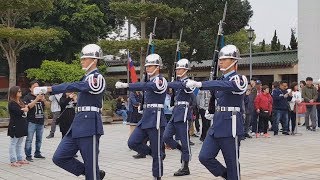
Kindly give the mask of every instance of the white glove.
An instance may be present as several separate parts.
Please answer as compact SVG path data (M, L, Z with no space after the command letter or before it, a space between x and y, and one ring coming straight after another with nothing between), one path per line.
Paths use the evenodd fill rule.
M213 118L214 114L209 114L209 112L207 109L205 113L205 118L209 120L213 120Z
M129 86L129 84L128 83L116 82L115 86L117 89L124 88L128 88Z
M199 88L202 87L202 83L200 82L199 82L192 80L188 80L186 84L186 87L189 88L197 88L195 87Z
M33 93L34 95L45 94L47 93L47 88L48 90L47 86L42 86L44 87L36 87L33 89Z

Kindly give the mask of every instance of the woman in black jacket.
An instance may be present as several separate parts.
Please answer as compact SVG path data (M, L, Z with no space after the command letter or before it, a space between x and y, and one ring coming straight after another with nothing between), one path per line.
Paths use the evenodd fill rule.
M10 144L9 151L11 166L15 167L19 167L23 164L29 164L29 162L23 159L22 156L22 146L24 138L24 136L27 136L27 127L28 129L26 118L28 110L28 106L23 103L21 99L22 95L22 94L21 90L19 86L14 86L10 88L9 93L9 99L8 108L10 116L10 121L9 123L7 135L10 136Z
M66 93L64 94L63 94L60 100L61 113L57 120L57 124L58 122L60 129L61 134L62 132L62 139L68 131L73 121L75 114L75 109L77 101L77 95L74 93Z

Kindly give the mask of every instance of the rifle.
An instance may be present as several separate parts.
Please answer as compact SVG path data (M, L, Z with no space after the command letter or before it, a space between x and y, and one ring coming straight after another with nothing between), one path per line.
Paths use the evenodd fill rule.
M172 70L172 74L171 81L174 82L172 81L176 80L176 76L175 69L177 61L179 61L181 59L180 44L182 39L183 29L183 27L180 32L180 36L178 41L177 42L177 46L175 55L175 59L174 64ZM170 101L170 106L174 106L174 101L175 93L176 92L172 91L171 102Z
M224 11L222 19L220 20L218 29L217 36L215 43L215 49L213 54L213 58L210 75L210 79L208 80L215 80L217 79L218 71L218 56L219 52L222 47L221 41L223 37L223 27L225 23L225 20L227 8L227 1L226 1L224 9ZM214 93L211 93L211 97L209 103L209 107L208 109L210 114L214 114L215 110L215 98Z
M155 17L154 21L153 30L149 35L149 39L147 49L146 58L149 54L153 54L154 52L154 48L153 37L155 36L155 32L156 26L157 17ZM143 82L147 82L148 78L148 76L145 68L144 79L143 77ZM143 90L141 105L140 110L143 110L144 98L144 92Z

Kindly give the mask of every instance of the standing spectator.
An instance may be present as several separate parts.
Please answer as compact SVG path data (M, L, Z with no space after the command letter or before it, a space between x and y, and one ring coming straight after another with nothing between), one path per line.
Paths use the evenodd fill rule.
M300 90L302 90L306 85L306 81L302 80L300 82Z
M27 129L26 113L29 111L28 106L27 106L21 101L22 94L21 90L19 86L14 86L9 89L9 96L8 94L9 99L8 108L10 116L10 118L7 135L10 136L10 143L9 152L10 160L11 164L10 165L14 167L18 167L22 165L23 164L29 164L29 162L23 159L22 154L22 145L24 137L28 134Z
M288 116L289 106L288 101L291 101L292 97L292 92L288 93L287 89L288 87L288 83L285 81L281 81L279 87L280 88L275 88L272 93L273 102L274 110L274 117L273 124L272 124L275 137L277 134L278 136L278 130L279 130L278 126L280 121L281 121L283 131L282 134L287 135L289 135L288 130Z
M201 117L202 125L202 132L199 140L203 142L207 134L207 132L210 126L210 120L209 120L205 117L205 113L207 109L208 110L210 95L209 91L200 90L196 98L197 104L197 105L199 108L199 113Z
M272 109L272 98L269 92L269 88L267 85L263 85L265 86L262 86L262 93L258 94L254 102L255 106L255 109L259 117L259 128L260 132L264 134L264 137L269 138L270 138L270 135L268 133L268 123L271 115ZM256 133L256 137L258 138L259 137L259 133Z
M60 130L60 131L62 134L62 138L64 137L70 128L72 123L75 116L75 109L77 102L77 96L76 94L72 92L73 93L68 92L70 93L64 93L60 99L61 113L59 116L59 118L57 120L57 124L59 124Z
M119 97L118 97L116 105L116 114L119 114L117 115L122 116L123 120L123 124L126 124L127 122L127 111L125 106L125 102L123 98L121 96Z
M248 138L252 138L252 137L249 132L250 131L250 127L252 116L254 112L254 97L252 93L251 92L251 88L252 90L251 84L249 84L245 95L244 97L245 115L244 129L245 137Z
M306 80L306 86L302 88L302 97L305 103L313 103L317 101L318 95L317 89L315 88L313 84L313 80L311 77L307 77ZM315 131L316 129L316 105L307 105L307 110L305 114L305 121L306 129L308 130ZM311 128L310 129L309 122L309 118L311 118L311 122L312 122Z
M56 121L61 112L61 108L59 104L61 96L62 96L62 93L58 94L52 95L49 96L49 101L51 101L51 108L52 118L51 129L50 134L46 137L47 139L55 137L54 136L54 134L56 130ZM58 84L53 84L56 85Z
M291 121L291 133L293 136L295 131L296 125L296 117L298 112L294 111L297 109L295 109L297 104L302 102L301 92L299 90L298 84L297 82L293 82L291 85L292 93L292 98L290 102L290 107L289 118L289 122ZM290 123L288 123L288 128L290 124Z
M251 84L256 85L251 87L253 87L251 91L252 96L253 100L252 105L254 108L254 101L257 95L261 93L261 90L262 84L260 80L256 80L256 82ZM257 119L258 121L258 115L256 111L253 111L252 115L250 116L252 117L251 121L252 131L252 135L257 135L255 134L259 132L260 131L256 128L258 128L258 124Z
M44 129L44 114L45 104L49 105L45 98L44 94L34 95L32 90L36 87L40 87L39 86L38 82L34 80L34 81L30 82L30 90L31 92L26 95L23 99L24 103L28 105L29 110L27 114L28 126L28 133L25 144L25 148L26 160L33 162L31 161L33 161L31 153L32 151L32 143L34 134L36 134L35 149L34 157L43 159L45 158L41 153L40 149L41 149L43 131Z

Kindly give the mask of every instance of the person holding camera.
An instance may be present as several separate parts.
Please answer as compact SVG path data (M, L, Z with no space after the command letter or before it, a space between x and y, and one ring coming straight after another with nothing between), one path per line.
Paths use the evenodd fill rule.
M25 144L25 148L26 160L30 161L31 162L33 161L32 154L32 143L34 135L35 133L36 137L35 146L36 147L34 155L34 158L38 158L42 159L46 158L41 154L41 151L42 139L44 127L44 113L45 105L49 105L49 104L46 100L44 94L40 94L36 95L32 92L35 87L39 87L39 83L35 80L31 82L30 83L30 93L27 94L23 99L24 103L28 106L29 110L27 114L28 128L28 133Z

